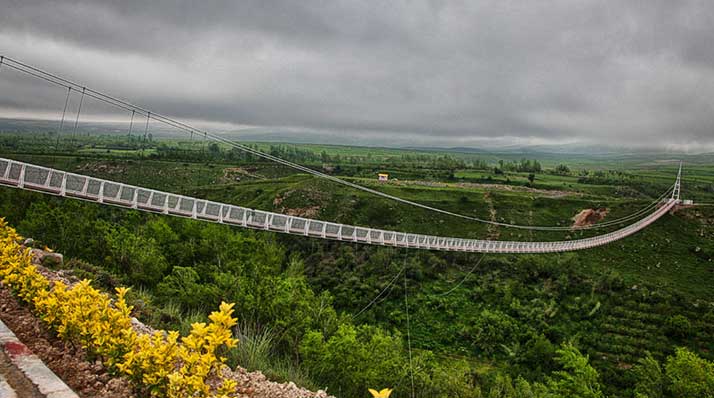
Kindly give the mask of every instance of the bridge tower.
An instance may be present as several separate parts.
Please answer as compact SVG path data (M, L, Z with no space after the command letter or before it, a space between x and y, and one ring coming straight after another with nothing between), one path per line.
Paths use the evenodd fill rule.
M680 161L679 169L678 173L672 194L672 199L678 201L680 200L681 177L683 161Z

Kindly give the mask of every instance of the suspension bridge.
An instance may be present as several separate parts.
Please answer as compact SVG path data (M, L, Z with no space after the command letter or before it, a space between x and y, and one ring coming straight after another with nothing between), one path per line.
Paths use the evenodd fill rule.
M489 253L553 253L587 249L607 244L622 239L646 228L681 203L680 197L682 166L681 162L674 184L658 198L646 207L619 219L577 228L577 230L620 226L631 223L612 232L586 238L561 241L515 241L472 239L419 234L342 224L254 209L166 192L83 175L9 159L0 158L0 185L125 208L249 228L309 237L375 245L432 250ZM107 94L94 90L38 68L0 55L0 69L4 66L63 88L67 90L58 131L58 138L64 128L68 102L72 93L79 93L80 99L71 135L76 133L85 96L112 106L131 115L127 133L131 135L136 116L145 116L144 143L147 136L150 121L156 121L190 135L212 140L297 170L384 198L446 215L509 228L549 231L571 231L572 227L518 225L486 220L429 206L392 195L320 172L216 135L154 112Z
M0 158L0 184L13 187L126 208L243 227L318 238L376 245L435 250L490 253L548 253L581 250L603 245L625 238L649 226L680 202L679 196L681 176L681 165L670 197L659 203L652 213L625 227L609 233L588 238L567 241L533 242L483 240L416 234L348 225L258 210L155 190L58 170L12 160Z

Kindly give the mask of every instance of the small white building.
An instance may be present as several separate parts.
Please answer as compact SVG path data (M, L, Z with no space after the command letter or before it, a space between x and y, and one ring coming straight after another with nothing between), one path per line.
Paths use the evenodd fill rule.
M386 173L378 173L378 180L381 181L388 181L389 175Z

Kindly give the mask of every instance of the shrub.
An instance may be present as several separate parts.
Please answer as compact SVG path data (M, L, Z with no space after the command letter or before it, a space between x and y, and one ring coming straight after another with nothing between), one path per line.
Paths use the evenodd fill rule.
M493 310L485 309L479 315L472 324L465 327L463 332L464 336L471 339L474 345L488 355L494 355L501 346L517 338L519 329L517 321L508 315L498 310Z
M658 361L647 351L646 357L638 359L638 364L632 369L635 375L636 381L634 392L636 398L663 398L663 376L661 367Z
M666 376L669 382L669 388L673 396L678 397L691 397L710 398L714 397L714 363L704 360L685 348L676 348L674 356L668 357L665 367L666 371Z
M676 316L669 317L666 321L666 332L671 336L685 338L689 335L691 328L691 324L687 318L681 315L674 315Z

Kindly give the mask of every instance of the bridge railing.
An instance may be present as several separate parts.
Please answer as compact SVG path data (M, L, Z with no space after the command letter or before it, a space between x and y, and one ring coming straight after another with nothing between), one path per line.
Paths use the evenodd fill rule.
M538 242L499 241L423 235L342 224L253 209L170 193L57 170L8 159L0 158L0 184L23 189L122 207L243 227L319 238L378 245L435 250L492 253L546 253L579 250L603 245L630 235L648 226L668 211L677 203L678 199L669 199L650 215L621 229L595 237L566 241Z

